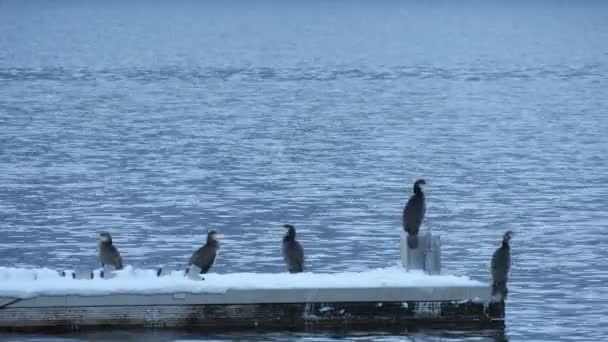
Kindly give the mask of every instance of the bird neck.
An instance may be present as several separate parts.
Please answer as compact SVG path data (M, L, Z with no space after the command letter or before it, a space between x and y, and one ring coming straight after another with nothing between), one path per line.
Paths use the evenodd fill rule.
M216 247L220 245L219 244L217 240L213 239L208 239L206 244L212 246Z
M295 235L291 234L289 234L284 236L283 241L287 242L294 241L295 239Z
M420 186L416 184L414 187L414 192L415 194L420 196L424 196L424 192L423 194L421 187Z
M101 241L98 243L102 246L111 246L112 244L112 240L108 240L110 241Z
M509 241L507 240L503 240L502 243L502 247L505 248L510 248L509 243Z

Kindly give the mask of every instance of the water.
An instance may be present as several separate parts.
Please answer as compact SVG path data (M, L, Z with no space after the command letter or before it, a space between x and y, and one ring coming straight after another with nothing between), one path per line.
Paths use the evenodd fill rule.
M320 273L383 267L397 262L401 210L416 178L427 178L427 217L423 228L442 235L444 271L488 282L487 264L505 229L514 230L514 259L505 335L511 341L598 341L608 337L608 280L606 223L608 219L608 19L608 3L543 1L533 3L419 2L299 1L213 4L209 3L94 2L66 1L0 1L0 264L26 267L97 268L95 253L96 233L103 229L111 231L126 263L142 267L181 267L211 227L222 232L224 245L214 270L223 273L238 271L283 272L279 246L284 222L295 224L307 255L307 268ZM272 340L459 341L495 340L485 332L463 334L433 331L413 333L373 333L358 335L260 334L233 336L200 336L174 332L136 332L120 335L122 340L268 339ZM109 338L116 335L59 336L2 335L8 340L50 341Z

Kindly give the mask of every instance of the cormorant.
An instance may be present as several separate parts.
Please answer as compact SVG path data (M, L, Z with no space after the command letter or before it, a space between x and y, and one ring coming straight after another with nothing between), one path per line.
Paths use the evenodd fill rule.
M216 230L212 230L208 232L207 237L206 243L193 254L189 260L189 266L194 264L201 269L200 274L207 273L213 264L218 252L219 248L219 241Z
M295 227L285 223L284 228L286 229L286 233L283 239L282 246L282 251L283 257L287 266L289 273L296 273L303 272L304 256L303 248L299 242L295 240L296 232Z
M101 232L99 235L99 257L102 268L106 265L112 265L118 270L123 269L123 262L120 254L117 249L113 244L111 235L107 232Z
M413 190L414 194L409 199L403 211L403 219L402 217L403 228L408 234L408 244L409 248L414 249L418 247L418 233L426 212L425 196L420 185L425 185L426 183L424 179L419 179L414 182Z
M492 296L500 294L503 301L506 297L508 292L507 284L511 263L510 245L508 245L513 234L510 230L503 234L503 239L501 247L497 248L492 257L491 265L492 281L493 279L492 290Z

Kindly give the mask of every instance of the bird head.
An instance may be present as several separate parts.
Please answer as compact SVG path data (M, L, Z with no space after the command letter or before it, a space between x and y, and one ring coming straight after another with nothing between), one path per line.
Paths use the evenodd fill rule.
M216 230L211 230L210 232L209 230L207 237L207 241L208 243L213 241L215 242L219 242L219 236Z
M426 185L426 181L423 179L419 179L415 181L413 189L414 189L414 193L416 193L422 189L422 186Z
M104 231L99 233L99 241L102 243L112 243L112 238L110 234L110 233Z
M288 224L284 224L283 226L285 230L285 236L291 238L295 238L296 233L295 228L293 225Z
M504 233L503 238L503 242L504 242L508 243L511 239L514 234L512 231L508 231Z

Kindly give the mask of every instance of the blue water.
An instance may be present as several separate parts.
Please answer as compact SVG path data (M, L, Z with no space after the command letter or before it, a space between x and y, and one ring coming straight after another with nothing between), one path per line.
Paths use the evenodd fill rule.
M397 264L401 211L416 178L427 179L427 218L422 229L442 235L444 272L489 281L487 266L504 230L516 231L505 337L512 341L599 341L608 338L608 135L608 3L551 1L500 3L495 2L341 1L225 2L99 2L63 1L0 1L0 265L25 267L96 268L96 235L99 230L110 230L127 264L139 267L181 267L211 228L223 234L221 253L213 270L222 273L240 271L281 272L280 243L283 223L294 223L307 256L306 268L319 273L367 269ZM464 341L495 340L486 333L372 333L360 335L258 334L239 336L201 336L167 332L105 336L110 339L151 340L265 340ZM104 334L67 337L3 335L6 340L50 341L103 338Z

